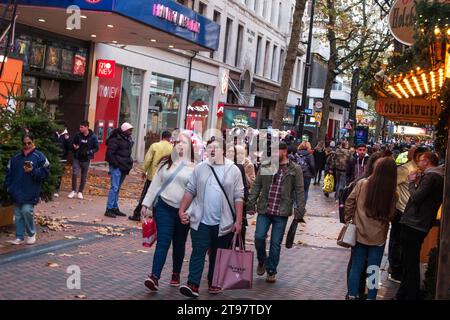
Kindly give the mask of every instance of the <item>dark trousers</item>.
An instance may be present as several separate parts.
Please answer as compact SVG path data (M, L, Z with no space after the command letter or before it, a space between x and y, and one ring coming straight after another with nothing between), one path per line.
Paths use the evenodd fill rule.
M140 217L141 207L142 209L142 203L145 198L146 195L149 187L151 183L152 182L147 179L146 179L143 190L140 196L138 204L134 210L133 215L136 217Z
M168 251L172 243L173 247L172 256L173 264L172 273L181 273L182 266L185 254L185 246L189 230L189 225L183 225L180 220L178 214L178 208L171 207L160 198L154 214L154 218L157 226L157 240L156 247L153 259L152 275L156 276L159 279L167 258Z
M420 253L422 244L427 234L427 233L417 230L402 224L401 229L402 262L403 269L400 288L397 293L396 298L400 300L418 300L420 297Z
M72 178L72 191L78 192L82 193L86 184L90 161L80 161L77 159L73 159L72 165L73 169ZM81 172L81 180L80 185L78 190L77 188L77 179L80 174Z
M62 179L64 175L67 163L67 160L60 160L61 168L62 172L61 173L58 177L58 181L56 189L56 192L59 193L61 187L62 181Z
M388 259L390 268L390 272L393 278L397 279L401 279L402 274L401 241L401 226L400 221L402 213L401 211L397 210L396 215L394 219L391 223L391 227L389 239L388 254Z
M207 279L209 283L212 283L214 272L217 249L222 248L230 248L230 243L234 234L232 233L219 237L219 225L214 226L210 226L200 223L198 230L191 229L192 250L189 267L188 283L199 286L201 280L205 262L206 255L209 248L209 266Z
M315 177L314 184L320 184L320 183L322 176L322 171L324 170L317 170Z

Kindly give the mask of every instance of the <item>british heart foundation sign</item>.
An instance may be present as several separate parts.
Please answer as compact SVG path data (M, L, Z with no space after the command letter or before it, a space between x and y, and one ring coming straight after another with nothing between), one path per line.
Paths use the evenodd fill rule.
M96 73L97 77L102 78L114 78L115 72L115 61L113 60L97 60L97 71Z
M377 100L376 105L376 112L381 115L393 121L411 122L423 124L434 124L438 121L439 115L442 110L440 103L436 100L416 99L408 99L386 98Z

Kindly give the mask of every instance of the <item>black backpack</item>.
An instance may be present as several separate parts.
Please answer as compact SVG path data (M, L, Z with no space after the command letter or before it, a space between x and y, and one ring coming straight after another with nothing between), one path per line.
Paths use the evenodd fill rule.
M339 218L341 223L345 223L345 203L348 197L351 193L356 183L356 181L353 182L346 186L342 189L341 190L338 196L339 204Z

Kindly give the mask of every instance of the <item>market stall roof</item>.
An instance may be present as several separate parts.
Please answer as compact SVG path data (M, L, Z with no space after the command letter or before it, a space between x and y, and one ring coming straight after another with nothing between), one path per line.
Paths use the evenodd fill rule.
M19 0L18 15L18 23L30 26L71 37L87 41L156 47L161 48L172 48L197 51L213 51L218 49L218 45L220 33L220 25L173 1L163 0L152 1L147 0ZM81 10L81 29L73 28L68 22L72 12L67 13L70 6L78 6ZM0 6L5 8L9 0L0 0Z

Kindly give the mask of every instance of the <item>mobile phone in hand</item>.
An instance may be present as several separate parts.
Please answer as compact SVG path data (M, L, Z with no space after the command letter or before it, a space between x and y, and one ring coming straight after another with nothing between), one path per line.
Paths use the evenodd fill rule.
M24 164L25 166L31 168L33 166L33 162L31 161L25 161Z

